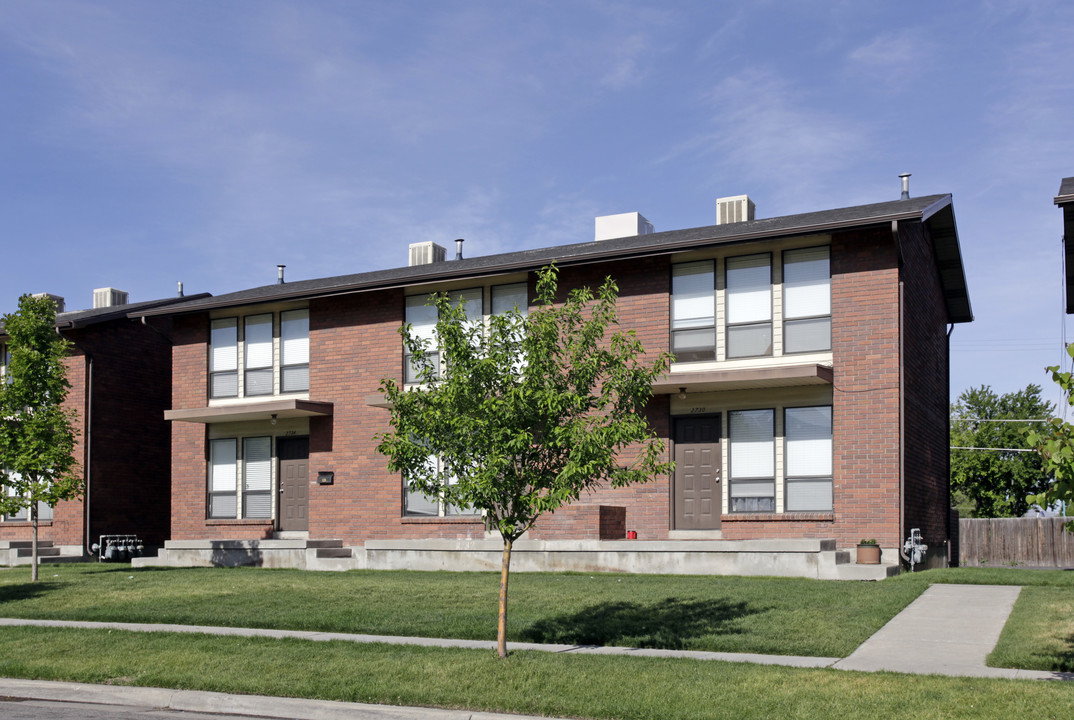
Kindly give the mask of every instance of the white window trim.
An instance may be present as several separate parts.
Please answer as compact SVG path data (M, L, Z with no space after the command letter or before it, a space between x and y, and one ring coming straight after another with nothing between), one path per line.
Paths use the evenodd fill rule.
M211 318L207 357L207 394L210 405L223 405L250 400L268 399L281 396L305 398L309 392L308 380L306 389L288 391L282 390L284 368L309 367L308 357L305 363L282 364L283 355L282 318L289 313L306 311L307 315L307 349L309 336L308 329L308 308L292 308L282 310L251 310L243 314L226 315ZM246 319L267 315L272 315L272 393L247 394L247 372L257 368L247 368L246 335ZM232 371L213 371L213 356L212 329L213 325L223 321L231 321L235 322L236 344L236 395L213 395L213 379L215 375Z

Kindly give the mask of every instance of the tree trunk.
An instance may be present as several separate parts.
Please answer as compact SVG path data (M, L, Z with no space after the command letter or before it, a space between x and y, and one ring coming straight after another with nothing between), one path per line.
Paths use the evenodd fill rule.
M506 616L509 570L513 541L505 537L504 539L499 600L499 608L497 638L497 651L500 658L507 658L506 635Z
M31 580L35 582L39 579L38 562L38 512L37 503L33 502L29 509L32 525L31 572Z

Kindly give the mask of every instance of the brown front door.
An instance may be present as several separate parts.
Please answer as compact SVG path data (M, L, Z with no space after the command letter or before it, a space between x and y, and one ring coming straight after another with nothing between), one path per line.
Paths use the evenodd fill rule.
M308 462L309 444L308 438L278 438L277 449L279 460L280 496L279 511L279 527L281 531L305 531L309 529L308 516L309 460Z
M680 530L710 530L719 529L722 509L720 432L720 416L707 416L674 418L674 459L676 464L674 474L674 528Z

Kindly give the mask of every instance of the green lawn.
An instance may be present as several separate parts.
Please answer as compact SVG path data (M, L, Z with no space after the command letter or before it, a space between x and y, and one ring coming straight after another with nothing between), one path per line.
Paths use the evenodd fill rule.
M818 717L863 718L1067 718L1074 703L1074 684L853 673L687 660L561 655L515 651L505 662L486 651L73 629L0 628L0 675L398 704L426 705L593 718ZM512 576L509 634L514 641L568 642L829 656L845 656L933 582L1025 585L992 664L1047 669L1068 667L1074 655L1074 573L996 569L961 569L915 573L873 584L773 578L518 573ZM43 566L41 583L32 584L25 568L0 570L0 616L246 626L487 639L494 637L498 575L490 573L355 572L333 573L247 569L132 569L124 564Z
M0 572L0 615L11 617L201 624L494 640L499 577L497 573L441 573L368 571L324 573L285 570L180 568L131 570L129 566L87 564L44 567L39 585L26 582L27 572L22 568ZM916 577L878 583L839 583L793 578L516 573L512 576L509 603L509 640L827 656L846 656L921 592L926 583Z
M1068 718L1074 703L1074 683L929 677L797 669L695 660L560 655L518 651L502 662L490 651L226 637L41 628L1 628L0 633L0 675L123 685L134 685L392 704L433 706L572 717L675 720L693 718L829 718L873 720L877 718L1021 718Z

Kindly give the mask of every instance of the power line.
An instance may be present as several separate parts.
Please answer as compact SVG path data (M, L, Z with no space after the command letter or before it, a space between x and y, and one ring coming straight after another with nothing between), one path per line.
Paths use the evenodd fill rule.
M989 451L1002 452L1020 452L1024 453L1029 452L1035 452L1037 450L1020 448L989 448L973 447L951 446L951 450Z

